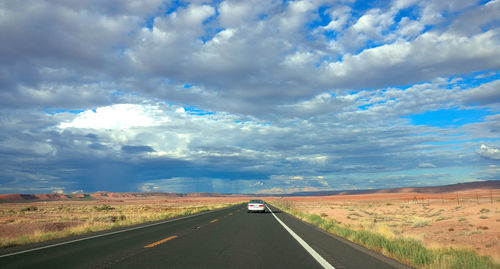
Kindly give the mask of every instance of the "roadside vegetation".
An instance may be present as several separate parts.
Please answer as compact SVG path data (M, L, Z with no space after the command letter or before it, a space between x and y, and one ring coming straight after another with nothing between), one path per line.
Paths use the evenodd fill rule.
M147 201L130 203L112 202L104 204L93 202L79 203L45 202L27 205L23 204L0 204L0 247L8 247L41 242L53 239L83 234L155 221L193 214L233 205L237 203L233 201L227 202L208 202L204 201L192 202L175 201L171 202L151 202Z
M361 228L355 229L336 220L330 217L326 213L316 214L307 213L295 207L293 202L285 200L277 200L271 203L271 204L288 213L302 220L329 232L342 237L388 256L408 265L418 268L468 268L483 269L500 268L500 264L495 264L489 256L481 256L471 250L447 247L442 247L428 248L423 245L420 240L405 237L400 234L396 235L389 231L386 226L374 225L379 229L367 229ZM418 220L413 223L414 227L422 227L430 224L425 220ZM351 213L347 218L356 220L364 216L359 213Z

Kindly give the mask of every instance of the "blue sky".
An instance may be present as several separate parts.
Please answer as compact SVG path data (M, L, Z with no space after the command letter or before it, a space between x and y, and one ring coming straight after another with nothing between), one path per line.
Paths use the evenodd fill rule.
M296 1L102 1L92 0L63 2L43 1L0 1L0 129L0 193L22 193L120 191L209 192L278 194L305 191L388 188L407 186L425 186L500 179L500 1L388 0L384 1L326 0Z

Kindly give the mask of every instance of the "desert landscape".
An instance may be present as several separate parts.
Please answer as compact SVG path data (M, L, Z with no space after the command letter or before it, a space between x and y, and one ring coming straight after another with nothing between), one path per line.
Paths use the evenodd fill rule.
M228 206L247 201L247 197L239 196L219 196L215 194L193 194L185 195L162 193L117 193L99 192L101 193L71 195L61 194L31 194L27 195L13 194L0 195L0 247L6 247L41 242L47 240L109 229L165 219L191 214Z
M405 189L378 191L359 194L325 196L291 197L285 197L271 202L286 211L312 223L317 222L322 229L329 220L330 225L335 225L356 231L367 231L391 240L404 238L414 240L421 243L426 249L453 249L471 251L480 255L490 257L494 263L500 264L500 188L474 188L478 186L471 185L464 188L440 189L439 188Z
M454 268L447 259L457 253L465 253L464 261L457 261L470 269L470 264L487 264L483 268L498 268L500 263L500 181L491 181L472 184L459 184L441 187L408 188L368 191L337 192L333 195L326 195L319 193L304 196L293 194L286 196L262 196L258 197L287 212L328 231L375 250L408 264L421 268ZM89 194L31 194L27 195L13 194L0 195L0 246L4 248L12 246L34 243L64 237L171 218L229 206L247 201L256 196L246 195L229 195L205 193L182 194L164 193L117 193L100 192ZM399 256L379 245L399 241L404 245L409 243L412 250L421 253ZM391 248L400 248L397 244Z

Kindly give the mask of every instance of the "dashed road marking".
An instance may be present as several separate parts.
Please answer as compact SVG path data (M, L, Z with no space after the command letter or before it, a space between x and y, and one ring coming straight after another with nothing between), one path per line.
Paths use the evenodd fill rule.
M145 246L145 248L149 248L154 247L158 245L166 242L173 239L177 238L177 235L172 235L174 236L171 236L162 240L155 242Z
M210 221L210 223L214 223L218 221L218 219L213 219L215 220Z
M102 237L115 234L131 231L145 228L177 221L198 216L215 212L223 210L227 208L222 208L214 210L207 211L186 216L154 223L146 225L143 225L126 229L110 232L105 233L73 240L68 241L54 244L25 250L6 254L0 255L0 258L31 252L40 250L59 246L73 243L86 240Z

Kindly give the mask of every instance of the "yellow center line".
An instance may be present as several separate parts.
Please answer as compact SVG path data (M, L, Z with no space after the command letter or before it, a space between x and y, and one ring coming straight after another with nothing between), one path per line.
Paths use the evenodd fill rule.
M213 223L218 221L218 219L213 219L215 220L210 221L210 223Z
M173 239L177 238L177 235L175 235L153 243L145 246L145 248L149 248L154 247L158 245Z

